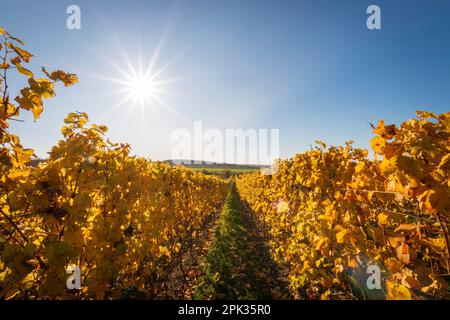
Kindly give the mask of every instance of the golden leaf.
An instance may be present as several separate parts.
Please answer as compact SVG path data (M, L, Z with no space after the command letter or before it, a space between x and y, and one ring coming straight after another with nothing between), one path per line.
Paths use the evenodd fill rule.
M28 63L29 62L31 57L33 57L33 55L29 52L23 49L13 45L14 44L10 43L10 47L19 55L21 59Z
M349 232L349 230L345 229L343 229L337 233L336 236L337 243L341 243L339 244L345 243L346 237L346 236Z
M388 258L384 263L386 267L392 275L400 272L402 267L399 261L394 258Z
M386 126L383 120L380 120L377 127L372 132L388 140L392 139L394 137L398 130L395 125L388 125Z
M440 254L441 254L444 252L446 244L445 241L446 240L442 237L443 238L430 238L423 240L426 244L430 245L431 248L436 252Z
M411 298L411 294L408 288L392 280L387 280L386 283L387 295L387 299L392 300L410 300Z
M376 136L378 137L374 137L370 142L371 147L374 152L380 154L382 154L385 146L386 145L386 141L382 137Z
M27 76L31 78L34 76L33 73L29 70L25 68L21 65L20 60L19 61L16 59L11 59L11 61L16 67L18 71L22 74Z
M377 219L379 224L382 225L386 225L388 223L389 215L386 213L382 212L378 214Z
M402 231L417 231L419 227L418 225L414 223L409 223L411 224L400 224L395 230L395 232Z

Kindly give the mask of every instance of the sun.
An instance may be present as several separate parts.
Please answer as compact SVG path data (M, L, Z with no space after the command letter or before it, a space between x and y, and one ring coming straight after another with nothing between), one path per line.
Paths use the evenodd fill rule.
M165 95L172 94L166 89L166 85L173 80L162 76L164 70L162 69L154 71L151 64L144 69L139 62L139 68L135 68L129 60L125 60L126 64L129 67L125 69L115 67L120 73L122 77L120 78L106 78L108 80L119 84L119 88L114 92L122 94L122 98L116 106L115 109L124 105L132 107L140 106L141 110L148 107L154 109L158 106L162 106L167 109L170 109L169 105L163 100Z
M133 63L123 51L123 59L122 63L117 63L111 62L111 66L119 73L116 77L97 76L100 78L116 84L118 88L111 93L122 95L121 99L118 99L116 105L109 111L111 112L123 107L127 108L128 112L132 112L138 106L143 117L146 109L153 111L157 111L160 107L178 116L180 115L166 102L166 98L175 94L167 89L168 85L173 82L181 80L179 77L167 77L166 72L173 60L159 68L156 65L156 59L158 55L153 56L147 66L142 63L141 53L139 51L139 58L135 61L138 63Z
M140 44L141 40L137 40L137 47L131 51L131 54L125 50L118 38L113 33L111 36L116 47L115 53L119 53L119 57L110 58L106 57L105 58L110 66L109 70L114 72L114 75L93 74L94 77L114 83L115 88L108 92L115 96L115 103L107 112L108 116L119 109L121 115L125 114L126 120L131 115L138 112L145 123L146 113L151 113L153 116L167 112L180 119L184 118L178 111L168 103L179 94L172 91L174 82L183 81L190 77L186 75L173 74L175 61L179 59L184 53L180 51L175 58L170 59L163 59L162 54L163 49L172 21L172 17L167 24L162 35L153 52L143 52ZM162 60L166 62L161 64Z
M146 114L151 114L153 120L160 116L166 116L167 112L175 118L185 120L184 116L169 103L175 101L179 94L175 91L177 87L174 83L191 79L192 75L187 74L181 75L176 73L175 62L184 55L184 50L180 50L175 57L169 58L163 53L165 45L176 16L177 7L168 19L158 40L152 45L147 38L143 47L140 32L134 42L127 41L127 46L123 46L124 39L119 38L118 33L114 32L114 28L108 28L108 34L115 50L110 51L114 56L104 56L102 51L102 57L110 68L105 69L109 74L88 73L93 77L113 83L114 87L105 91L114 96L113 103L104 115L108 117L117 112L127 121L131 115L139 114L142 125L147 121Z
M132 77L125 86L126 86L126 90L129 94L129 98L132 100L133 104L143 104L147 103L151 104L152 100L156 93L154 89L154 84L151 78L144 75L137 75L139 76Z

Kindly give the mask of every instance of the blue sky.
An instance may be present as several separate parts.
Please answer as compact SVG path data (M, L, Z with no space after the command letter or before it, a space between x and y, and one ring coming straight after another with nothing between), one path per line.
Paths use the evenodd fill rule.
M284 158L305 150L317 139L336 145L352 138L359 147L368 147L372 135L368 123L383 119L390 123L399 123L414 116L417 109L425 109L440 113L449 111L450 89L450 1L439 0L393 1L358 0L328 1L199 0L167 1L74 1L1 1L0 25L26 42L26 48L37 56L33 61L36 70L43 65L51 69L62 69L79 74L80 83L73 87L57 89L57 97L47 101L46 109L38 122L33 123L31 115L21 115L26 123L13 123L12 131L21 135L24 145L35 149L42 158L61 137L59 130L66 114L75 110L88 112L92 122L105 124L110 127L109 136L113 141L130 142L134 153L154 159L169 159L173 142L169 139L175 128L191 128L193 120L201 120L206 128L280 128L280 154ZM165 38L157 63L159 68L172 61L161 76L178 80L167 84L167 89L175 94L160 97L176 111L177 115L160 106L146 109L144 117L138 108L123 107L112 110L123 97L118 85L103 79L123 77L112 65L126 66L124 56L136 67L141 53L144 64L151 58L166 29ZM371 4L380 5L382 14L382 30L369 31L366 27L366 8ZM82 30L69 30L65 27L67 5L81 6ZM13 78L13 91L22 83Z

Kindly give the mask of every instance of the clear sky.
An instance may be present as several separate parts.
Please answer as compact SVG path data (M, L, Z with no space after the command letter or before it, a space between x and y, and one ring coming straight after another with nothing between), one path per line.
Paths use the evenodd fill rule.
M352 138L357 146L368 147L372 135L368 123L383 119L390 123L399 123L415 115L415 110L424 109L440 113L450 110L450 1L442 0L389 1L373 0L308 0L277 1L249 0L120 1L106 0L70 0L13 1L1 0L0 25L26 42L26 49L35 54L34 66L63 69L79 75L80 83L70 88L58 88L56 97L47 101L47 108L37 123L33 123L31 115L21 115L26 123L13 123L12 131L20 135L25 146L34 148L39 156L44 157L61 136L59 130L67 113L74 111L86 111L93 122L109 125L109 136L113 141L130 143L134 153L154 159L168 159L173 145L169 137L175 128L191 128L194 120L201 120L206 128L280 128L280 156L288 157L305 150L317 139L333 144L341 144ZM131 108L128 104L115 108L125 94L116 92L121 86L104 78L124 79L115 66L126 70L126 59L137 68L140 52L144 66L148 64L159 45L160 51L154 70L171 63L160 75L160 79L173 80L163 87L172 94L161 94L160 98L171 107L171 111L159 104L145 109L145 115L137 108ZM371 4L380 5L382 15L382 30L369 31L366 26L366 8ZM81 30L67 30L66 25L66 7L72 3L81 7ZM18 88L20 83L13 79L13 90Z

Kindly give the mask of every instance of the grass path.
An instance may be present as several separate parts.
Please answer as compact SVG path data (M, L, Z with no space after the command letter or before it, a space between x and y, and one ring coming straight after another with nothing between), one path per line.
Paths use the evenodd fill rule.
M280 280L280 276L274 264L271 260L266 245L258 233L251 214L242 205L235 187L233 183L225 206L215 233L215 239L206 257L204 275L200 280L194 298L199 299L276 299L287 298L285 293L287 285Z

